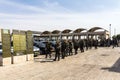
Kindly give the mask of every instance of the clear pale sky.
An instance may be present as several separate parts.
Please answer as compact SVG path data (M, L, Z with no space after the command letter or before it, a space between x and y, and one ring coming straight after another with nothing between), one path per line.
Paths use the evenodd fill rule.
M11 29L27 30L42 31L47 30L52 31L56 29L60 30L69 29L76 30L74 29L80 28L84 28L89 29L93 27L101 27L106 29L109 30L109 24L111 24L112 30L112 34L114 34L114 29L116 29L116 34L120 33L120 0L0 0L0 28Z

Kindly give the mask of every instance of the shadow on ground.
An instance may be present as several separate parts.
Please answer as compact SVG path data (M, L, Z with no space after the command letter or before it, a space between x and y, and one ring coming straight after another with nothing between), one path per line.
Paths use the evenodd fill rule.
M42 63L50 62L54 62L54 60L52 59L46 59L39 61Z
M103 54L100 56L110 56L107 54Z
M111 72L115 72L120 73L120 57L115 63L115 65L114 63L112 67L104 67L100 69L104 70L107 70Z
M43 63L50 62L54 62L53 59L40 58L35 58L34 61L37 62Z

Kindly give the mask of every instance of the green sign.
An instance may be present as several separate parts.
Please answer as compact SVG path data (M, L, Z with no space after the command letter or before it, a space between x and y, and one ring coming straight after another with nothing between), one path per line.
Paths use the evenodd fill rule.
M11 55L11 43L10 34L10 30L6 29L2 29L1 32L2 30L2 54L3 58L6 57L10 57Z
M26 35L27 37L27 53L29 54L33 54L33 41L32 32L31 31L27 31Z
M13 29L13 46L14 52L25 52L26 50L26 35L24 31L19 31L15 30L15 32Z

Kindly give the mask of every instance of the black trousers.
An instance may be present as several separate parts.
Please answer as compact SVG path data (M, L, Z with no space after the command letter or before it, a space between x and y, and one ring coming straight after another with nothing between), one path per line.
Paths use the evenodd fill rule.
M82 46L84 45L80 46L80 51L83 52L84 52L84 46Z
M78 48L75 48L75 54L77 54Z
M61 52L62 56L62 59L64 59L66 54L66 52L64 51Z
M45 58L49 57L48 56L48 54L50 59L51 57L51 51L46 51L46 54Z

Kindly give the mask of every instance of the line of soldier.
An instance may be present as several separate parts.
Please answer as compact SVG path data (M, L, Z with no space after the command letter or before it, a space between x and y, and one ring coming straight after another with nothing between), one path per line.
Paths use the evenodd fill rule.
M72 51L74 48L74 53L75 55L78 54L78 49L79 47L82 54L85 50L92 49L92 47L95 47L96 50L98 46L101 47L108 47L112 46L112 48L117 47L119 47L118 42L119 44L120 40L116 39L118 38L113 38L112 41L109 37L108 39L102 38L104 39L99 39L99 41L96 39L85 39L75 40L77 39L69 40L61 40L61 41L59 40L58 39L54 45L49 42L49 40L46 45L41 47L38 45L37 47L41 48L40 49L40 53L45 54L46 54L45 58L49 57L48 56L48 54L51 59L51 55L52 51L51 51L54 46L55 53L55 57L54 61L58 60L56 59L60 60L60 55L62 58L63 59L68 56L73 55L73 51ZM51 46L52 45L52 48Z
M85 50L84 50L86 47L86 50L91 49L92 49L93 45L94 46L96 50L98 46L98 41L96 38L95 40L91 39L87 40L87 39L82 40L84 39L79 39L81 40L68 40L56 41L56 44L54 45L55 53L55 57L54 61L56 61L58 58L58 62L60 59L60 55L63 60L65 57L73 55L73 47L74 49L75 54L74 52L75 55L78 54L78 49L79 47L82 54ZM46 44L46 52L47 50L46 55L46 59L48 56L48 54L51 59L51 48L52 50L51 45L49 42Z
M100 43L99 46L102 47L108 47L112 46L112 48L117 47L119 47L119 40L117 38L113 38L112 41L109 37L108 39L102 39L98 42Z
M73 55L73 47L74 49L74 53L75 55L78 54L78 48L79 50L79 47L82 54L85 50L92 49L93 46L96 50L98 47L98 45L102 47L110 47L112 44L114 49L114 47L118 47L118 40L115 38L112 39L112 41L109 37L108 39L102 39L99 41L96 39L87 39L73 40L68 40L56 41L56 44L54 45L55 53L55 57L54 61L56 61L58 58L58 62L60 59L60 55L63 60L65 57ZM49 54L50 59L51 57L51 49L53 48L49 47L52 45L49 43L46 44L46 49L47 53L46 54L46 59Z

